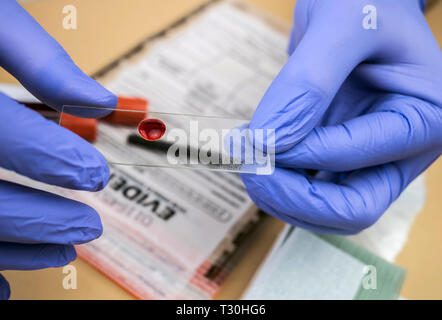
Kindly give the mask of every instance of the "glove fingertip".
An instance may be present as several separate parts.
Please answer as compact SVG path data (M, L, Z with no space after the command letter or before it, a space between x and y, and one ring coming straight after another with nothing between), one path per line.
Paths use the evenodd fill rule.
M91 109L80 108L74 109L75 108L67 109L68 113L75 113L74 115L86 118L99 118L108 115L117 106L118 100L117 96L105 88L95 80L91 78L78 69L78 76L76 80L72 80L72 83L66 83L62 91L64 91L63 95L59 96L57 100L53 104L60 106L65 105L93 107L99 108L95 110Z
M108 183L110 175L110 171L107 162L100 152L99 156L100 154L102 164L100 172L101 174L100 180L98 182L95 186L94 191L99 191L105 188Z
M61 111L63 106L71 106L94 107L98 109L88 108L73 108L64 111L70 114L81 117L90 118L99 118L108 115L117 105L118 100L117 96L105 88L98 82L83 72L71 59L64 50L60 49L60 53L53 58L51 63L39 69L39 71L32 75L27 74L25 78L21 79L21 83L36 97L41 101L54 108Z
M109 180L110 173L108 165L104 157L98 152L96 152L96 159L91 159L89 163L85 163L83 167L79 166L78 168L88 168L84 171L88 173L84 175L79 175L73 178L72 187L76 189L81 190L95 192L100 191L105 188ZM94 160L97 162L95 163L91 162Z
M103 226L99 215L97 214L99 213L95 213L95 215L93 215L94 219L94 224L93 222L94 228L91 228L88 233L89 235L89 237L88 241L91 241L96 239L100 237L103 233Z
M102 85L79 70L81 80L79 79L71 84L67 84L59 91L64 93L58 96L51 103L55 108L59 109L63 106L68 106L89 107L87 108L64 108L63 111L76 116L87 118L100 118L106 116L111 113L113 109L117 106L118 100L117 96L102 86Z
M7 280L0 274L0 300L8 300L10 297L11 292L9 284Z
M114 109L117 105L118 101L118 97L114 94L108 90L106 88L102 87L103 92L102 95L97 98L97 104L102 106L106 108L109 108Z
M53 128L55 132L62 130L58 135L51 135L53 148L48 152L38 152L41 148L37 150L36 154L41 154L41 158L45 160L40 168L36 168L33 175L34 179L39 179L39 177L45 177L45 182L72 189L96 192L105 188L109 180L110 173L108 163L103 155L89 143L79 137L67 129L57 126L57 128ZM50 174L53 170L59 173L56 175Z
M82 228L79 230L81 234L76 234L76 238L70 243L74 244L81 244L89 242L94 240L100 237L103 232L103 228L101 220L99 214L91 207L83 205L85 204L80 204L85 208L83 209L88 211L88 213L83 220L81 224Z
M287 50L287 54L290 56L292 55L295 50L296 46L295 34L295 30L294 26L291 30L291 33L289 42Z
M250 126L251 130L260 129L275 130L275 152L280 153L288 150L292 148L297 144L318 124L328 104L327 99L324 94L314 87L307 84L300 85L288 84L287 75L281 76L281 73L273 83L264 97L261 101L251 121Z
M65 246L61 246L60 251L59 259L57 265L53 267L61 267L67 265L73 261L77 259L77 254L74 246L72 245L63 245Z

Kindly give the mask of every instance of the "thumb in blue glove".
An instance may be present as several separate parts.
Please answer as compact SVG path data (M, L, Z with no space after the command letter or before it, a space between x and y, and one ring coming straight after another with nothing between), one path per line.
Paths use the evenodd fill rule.
M103 232L99 215L91 208L81 203L42 191L0 180L0 270L29 270L62 266L77 258L73 245L88 242L98 237ZM81 138L0 93L1 114L0 119L0 166L39 181L71 189L95 191L102 189L106 185L109 174L107 163L101 154ZM32 93L42 101L58 110L64 105L82 105L112 108L116 106L118 98L81 71L58 43L43 30L39 25L15 0L1 0L0 5L0 65L14 76ZM9 298L9 287L5 279L0 275L0 298ZM81 116L95 117L105 115L98 112L94 114L81 114Z
M276 172L271 177L242 175L249 194L262 209L292 224L318 232L348 234L357 233L375 223L410 182L440 156L442 149L442 97L440 89L442 82L442 55L421 11L420 1L414 0L374 2L377 12L377 29L363 29L365 0L323 1L301 0L296 3L294 27L290 47L290 58L263 98L254 115L250 127L276 129ZM308 176L301 169L313 169L323 171L316 177Z

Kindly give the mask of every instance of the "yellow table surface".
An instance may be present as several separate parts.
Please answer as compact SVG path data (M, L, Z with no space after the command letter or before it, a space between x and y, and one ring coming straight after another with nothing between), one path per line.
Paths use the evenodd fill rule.
M23 5L67 50L79 66L88 74L93 74L100 70L147 38L159 32L165 27L207 2L206 0L44 0ZM402 293L405 298L414 299L442 299L442 239L441 235L442 223L442 162L440 158L427 172L427 199L425 207L417 217L410 233L408 241L395 262L408 270L408 275ZM133 297L98 271L78 258L73 264L77 268L78 286L77 290L65 290L62 285L64 275L61 268L36 271L8 271L2 272L12 285L12 299L133 299ZM283 225L280 221L267 217L256 233L254 242L244 258L224 285L217 297L225 299L234 299L239 297L255 272ZM291 23L294 0L246 0L263 10L289 23ZM78 17L78 30L63 30L62 25L63 14L61 9L68 4L76 5ZM442 43L442 1L428 15L428 19L438 41ZM13 78L0 70L0 82L14 82Z

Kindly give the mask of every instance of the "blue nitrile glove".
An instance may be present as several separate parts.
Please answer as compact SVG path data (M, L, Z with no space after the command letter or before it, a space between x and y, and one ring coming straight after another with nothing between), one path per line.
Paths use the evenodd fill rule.
M242 175L250 196L263 210L293 225L323 233L355 234L375 223L406 186L439 157L442 151L442 57L441 52L426 22L418 0L316 0L297 0L295 12L295 22L289 51L291 56L263 98L252 119L250 127L276 129L276 172L271 176ZM364 29L362 20L368 15L362 11L367 4L377 8L377 29ZM299 169L321 170L314 178Z
M91 208L81 203L52 194L4 181L0 181L0 270L27 270L62 266L75 259L76 255L73 245L88 242L98 237L102 232L102 226L98 214ZM100 153L78 136L52 122L0 93L0 166L42 182L73 189L96 191L102 189L106 185L109 173L107 163ZM117 98L83 73L72 61L60 45L41 28L35 20L13 0L0 0L0 65L14 76L31 92L42 101L58 109L64 104L73 104L114 108L117 102ZM9 286L5 279L0 275L0 298L9 298Z

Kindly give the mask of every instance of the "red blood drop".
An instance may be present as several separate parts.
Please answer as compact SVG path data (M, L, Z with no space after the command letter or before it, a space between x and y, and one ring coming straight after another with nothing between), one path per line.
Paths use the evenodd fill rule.
M139 123L138 126L138 133L145 139L150 141L154 141L159 139L163 136L166 131L166 126L163 121L156 119L145 119Z
M166 130L166 125L161 120L155 119L143 119L138 125L138 131L141 136L145 139L149 141L154 141L160 139L164 134Z

